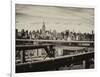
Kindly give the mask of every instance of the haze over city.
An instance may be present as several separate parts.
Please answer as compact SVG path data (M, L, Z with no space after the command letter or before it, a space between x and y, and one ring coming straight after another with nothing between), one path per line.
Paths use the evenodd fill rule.
M67 29L72 31L74 30L76 32L84 32L91 33L92 31L93 29L94 31L94 9L92 8L81 8L69 7L65 7L49 6L40 6L34 5L20 4L16 4L16 29L20 30L23 29L32 31L33 30L40 30L42 27L44 21L46 28L46 30L57 30L55 31L59 32L63 31Z

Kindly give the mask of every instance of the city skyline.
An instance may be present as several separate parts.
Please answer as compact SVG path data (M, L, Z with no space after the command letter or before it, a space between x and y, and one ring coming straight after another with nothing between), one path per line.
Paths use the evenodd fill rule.
M19 30L23 29L32 31L33 30L38 30L42 29L43 22L45 22L46 30L53 30L51 31L56 30L58 32L64 31L68 29L68 30L77 32L81 31L79 32L86 32L91 33L92 30L94 30L94 9L92 8L82 8L68 7L64 7L48 6L41 6L20 4L16 4L16 29L20 29Z

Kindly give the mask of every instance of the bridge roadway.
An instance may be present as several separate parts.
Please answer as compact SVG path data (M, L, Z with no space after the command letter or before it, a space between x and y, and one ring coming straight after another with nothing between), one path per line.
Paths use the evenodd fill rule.
M61 45L74 46L87 47L94 47L94 41L74 41L60 40L39 40L25 39L16 39L16 45L23 44L27 44L25 45L32 44L37 44L35 43L42 44L52 44L59 45L60 44Z
M94 41L73 41L61 40L39 40L27 39L16 39L16 41L18 41L23 42L21 41L25 42L29 41L30 42L53 42L64 43L62 42L67 43L94 43Z
M83 52L85 53L81 53L73 55L62 56L53 58L47 59L40 61L34 62L30 62L26 63L16 64L16 73L30 72L45 71L56 69L58 70L60 66L61 67L67 65L69 68L73 63L73 65L79 63L83 63L83 64L87 70L90 66L91 64L91 59L94 58L94 52Z

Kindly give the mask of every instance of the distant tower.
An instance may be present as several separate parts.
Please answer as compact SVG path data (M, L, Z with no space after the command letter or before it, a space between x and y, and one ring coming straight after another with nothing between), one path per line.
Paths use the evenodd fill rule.
M42 32L43 33L45 33L45 23L43 21Z

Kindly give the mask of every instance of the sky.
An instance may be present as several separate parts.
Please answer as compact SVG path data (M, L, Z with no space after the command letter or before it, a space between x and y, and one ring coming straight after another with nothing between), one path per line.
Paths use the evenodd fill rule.
M57 32L61 32L67 30L73 31L74 30L76 32L80 32L85 33L83 32L91 33L92 30L94 30L94 9L92 8L85 8L73 7L69 7L53 6L49 6L37 5L21 4L16 4L15 9L16 12L15 17L16 23L15 21L16 26L16 30L17 28L20 32L20 30L23 29L31 31L36 30L40 30L42 27L44 21L46 28L46 30L52 30L50 31L56 30Z

